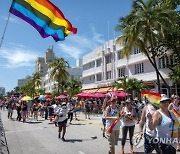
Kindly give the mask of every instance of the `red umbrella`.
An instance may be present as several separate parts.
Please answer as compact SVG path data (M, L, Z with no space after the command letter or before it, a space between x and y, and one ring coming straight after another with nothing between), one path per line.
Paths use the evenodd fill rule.
M91 98L95 96L91 93L80 93L76 95L78 96L76 97L81 98Z
M46 100L47 99L51 99L53 97L50 95L45 95Z
M129 95L129 94L123 91L122 90L119 94L120 97L125 97Z
M68 97L68 96L62 94L62 95L57 96L56 98L59 99L64 99Z
M94 98L103 98L107 96L103 93L95 93L94 96Z

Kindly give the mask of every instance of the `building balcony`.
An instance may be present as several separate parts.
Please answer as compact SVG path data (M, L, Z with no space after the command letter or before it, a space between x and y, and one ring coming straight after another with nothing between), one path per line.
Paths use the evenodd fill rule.
M102 72L102 66L98 67L96 67L86 70L83 71L82 76L83 78L89 76L93 76L91 75L97 74Z
M144 54L140 53L135 55L130 55L130 57L128 59L128 65L129 65L141 62L142 61L146 61L148 59Z

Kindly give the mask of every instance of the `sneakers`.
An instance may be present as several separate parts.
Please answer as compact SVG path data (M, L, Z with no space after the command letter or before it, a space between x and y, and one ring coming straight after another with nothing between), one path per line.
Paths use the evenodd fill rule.
M119 153L121 154L125 154L123 150Z
M62 141L65 141L65 139L66 138L62 137Z
M105 134L106 133L103 133L103 137L106 137Z
M135 153L133 149L131 149L130 152L131 154L135 154Z

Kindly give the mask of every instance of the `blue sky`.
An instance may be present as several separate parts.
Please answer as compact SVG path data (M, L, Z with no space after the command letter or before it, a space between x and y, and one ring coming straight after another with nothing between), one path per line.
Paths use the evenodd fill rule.
M40 34L30 25L25 22L17 17L11 14L7 29L3 43L0 49L0 87L5 87L7 92L16 87L18 79L24 78L28 75L32 75L35 66L34 63L38 56L44 56L45 52L48 47L53 45L55 54L58 57L63 57L68 60L71 66L75 66L75 58L80 58L84 55L92 51L102 44L108 40L108 26L109 28L109 40L120 35L119 31L114 33L114 28L118 23L119 17L126 16L130 12L132 0L68 0L51 0L55 5L59 7L66 17L78 31L75 35L72 34L67 37L65 41L60 42L56 42L50 37L45 39L41 38ZM10 7L12 0L0 0L0 40L4 30Z

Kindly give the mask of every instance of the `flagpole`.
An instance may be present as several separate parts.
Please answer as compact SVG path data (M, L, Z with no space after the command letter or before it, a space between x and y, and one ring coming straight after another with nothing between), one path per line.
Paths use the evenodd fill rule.
M8 15L8 16L5 27L1 40L0 44L0 48L1 48L4 38L8 24L10 16L10 11Z

